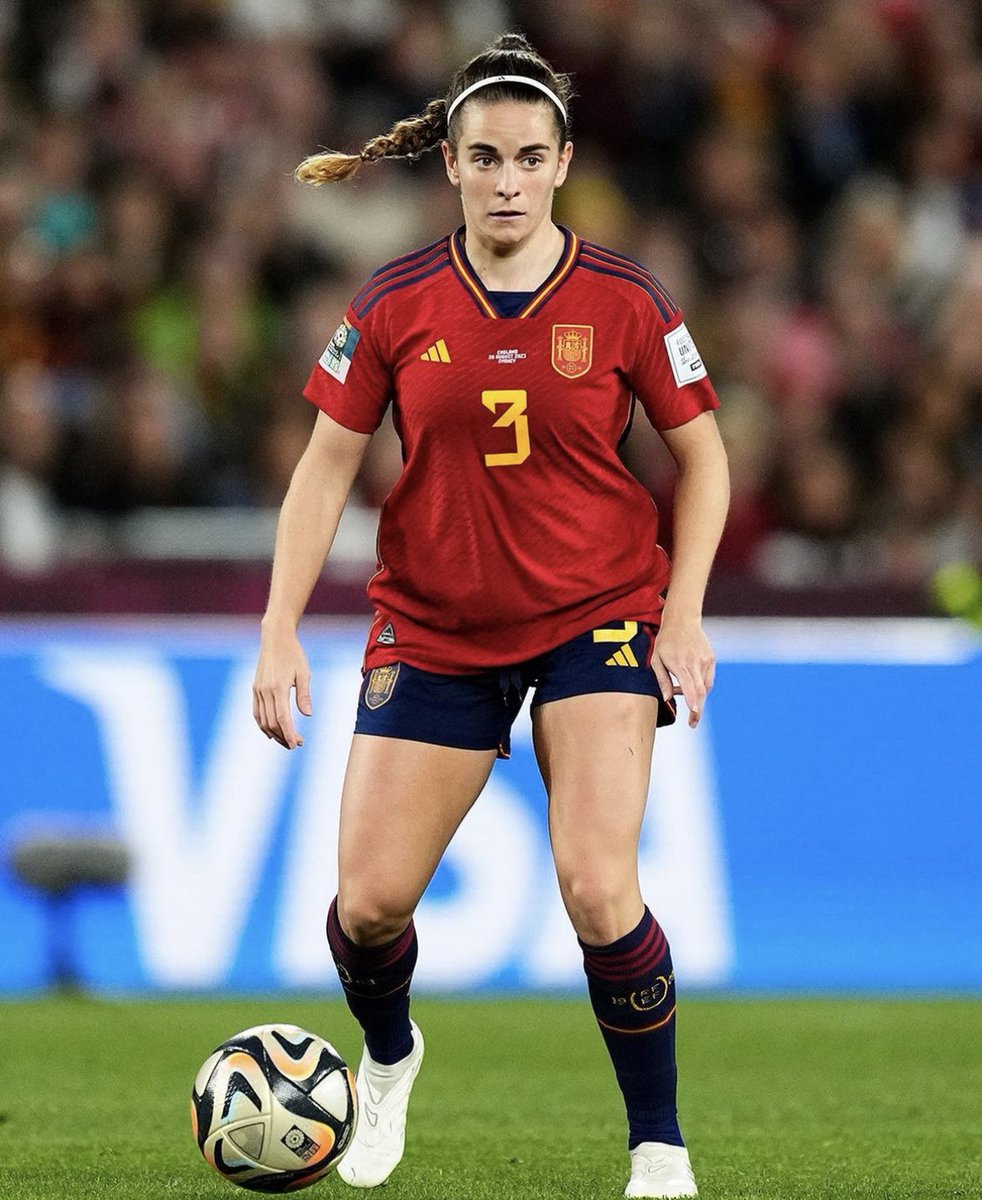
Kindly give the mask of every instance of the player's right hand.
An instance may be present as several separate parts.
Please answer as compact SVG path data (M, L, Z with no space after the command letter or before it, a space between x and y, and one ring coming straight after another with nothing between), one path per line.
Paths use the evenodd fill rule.
M664 697L683 695L689 711L689 728L695 728L700 721L708 695L713 686L715 673L715 655L698 619L680 619L668 613L668 605L656 638L652 660L652 666Z
M311 675L306 656L295 632L267 630L264 626L253 689L253 716L262 731L288 750L304 745L304 738L295 730L289 694L295 688L297 709L306 716L312 715L310 688Z

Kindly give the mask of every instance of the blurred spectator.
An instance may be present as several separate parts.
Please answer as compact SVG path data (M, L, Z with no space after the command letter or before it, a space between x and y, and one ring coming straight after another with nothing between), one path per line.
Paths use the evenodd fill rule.
M64 533L83 514L97 514L111 535L114 519L141 506L278 505L315 414L298 395L354 290L384 260L437 237L460 222L459 199L446 183L439 155L364 172L352 187L314 190L293 184L293 166L317 147L354 148L443 89L452 68L503 28L519 25L579 84L573 115L574 165L556 214L584 235L641 259L680 300L719 390L733 476L733 507L717 571L785 587L877 583L924 587L946 562L979 562L982 489L982 12L972 0L702 0L682 7L667 0L415 0L182 0L159 6L122 0L17 0L0 10L0 555L23 570L45 569L81 543ZM380 504L400 469L398 442L388 421L373 444L356 487L367 507ZM668 493L673 464L656 435L637 421L624 456L657 499Z
M32 173L36 189L33 208L29 220L29 227L39 242L54 256L67 253L87 243L93 236L97 219L96 206L86 186L90 166L91 148L79 123L68 118L46 117L36 123L31 151Z
M846 454L832 443L817 438L786 452L777 468L774 492L779 527L766 538L758 555L759 569L766 580L783 586L830 585L869 580L868 560L858 541L863 497L859 476Z
M743 386L721 388L720 428L727 447L731 480L731 501L729 515L716 560L718 570L736 575L752 575L759 570L762 547L774 530L777 515L769 477L774 456L775 421L773 411L760 393Z
M133 342L144 360L184 386L197 390L215 438L234 437L237 429L257 403L263 368L276 341L277 312L261 291L250 244L242 238L207 234L190 245L182 276L166 289L150 295L133 314Z
M951 454L937 441L920 438L915 423L904 423L896 427L883 441L882 481L872 526L874 536L870 550L878 576L894 582L909 583L929 578L946 563L965 559L971 553L970 532L966 524L965 479Z
M62 547L62 524L52 486L61 446L61 433L56 413L50 378L36 365L24 363L6 373L0 391L0 428L4 432L0 444L0 562L17 571L40 571L54 564Z
M277 507L282 503L294 469L309 439L315 415L313 408L306 412L298 407L289 409L280 408L270 417L256 446L256 459L251 500L260 505Z
M102 217L104 241L111 265L112 277L122 299L130 310L160 290L167 277L176 233L174 204L165 180L140 167L124 166L104 184Z
M186 506L202 502L207 484L200 470L204 440L200 412L187 393L183 394L164 374L136 360L120 367L108 377L98 406L85 424L78 428L76 442L63 464L59 487L64 500L112 516L147 506Z

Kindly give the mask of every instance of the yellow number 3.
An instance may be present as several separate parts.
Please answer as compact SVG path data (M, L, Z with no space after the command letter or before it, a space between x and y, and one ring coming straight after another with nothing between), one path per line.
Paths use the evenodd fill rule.
M505 428L513 425L515 430L516 447L514 451L499 453L486 453L484 456L485 466L492 467L520 464L528 458L531 452L527 417L525 411L527 404L527 392L523 390L487 390L482 393L482 404L493 413L502 405L508 406L493 424L493 428Z

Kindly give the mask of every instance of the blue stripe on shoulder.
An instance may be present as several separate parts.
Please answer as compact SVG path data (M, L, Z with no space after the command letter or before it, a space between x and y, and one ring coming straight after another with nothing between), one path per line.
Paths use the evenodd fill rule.
M448 242L448 237L445 235L436 241L426 246L391 260L373 272L372 278L376 278L391 269L425 256Z
M643 264L617 251L591 243L584 243L584 251L592 252L608 261L613 265L622 265L626 268L634 268L641 272L650 285L656 289L674 314L678 311L678 306L670 292Z
M673 314L668 308L661 294L644 279L639 279L637 275L612 266L606 267L594 262L586 261L582 256L578 265L583 269L610 276L624 280L633 284L645 292L654 302L663 320L669 322Z
M381 285L383 277L391 273L392 278L396 278L438 257L441 250L446 250L447 237L445 237L425 247L390 261L376 270L352 301L353 308L363 302L368 293Z
M353 301L352 306L356 316L361 319L369 313L381 299L393 292L421 281L451 266L449 258L438 260L426 270L416 273L410 273L408 278L405 272L399 274L373 294L367 302L363 302L361 307L356 307Z

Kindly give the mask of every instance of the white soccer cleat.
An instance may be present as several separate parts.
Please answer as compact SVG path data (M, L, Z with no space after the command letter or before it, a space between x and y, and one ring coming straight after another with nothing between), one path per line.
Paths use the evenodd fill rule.
M356 1088L359 1105L358 1121L353 1141L338 1164L337 1171L344 1182L354 1187L375 1187L385 1182L404 1155L407 1114L410 1094L424 1055L424 1042L419 1028L411 1021L413 1048L409 1055L395 1064L385 1065L376 1063L365 1048L357 1073Z
M693 1197L699 1195L686 1148L657 1142L645 1142L630 1150L631 1164L631 1176L624 1193L625 1197L652 1200L665 1200L678 1197Z

